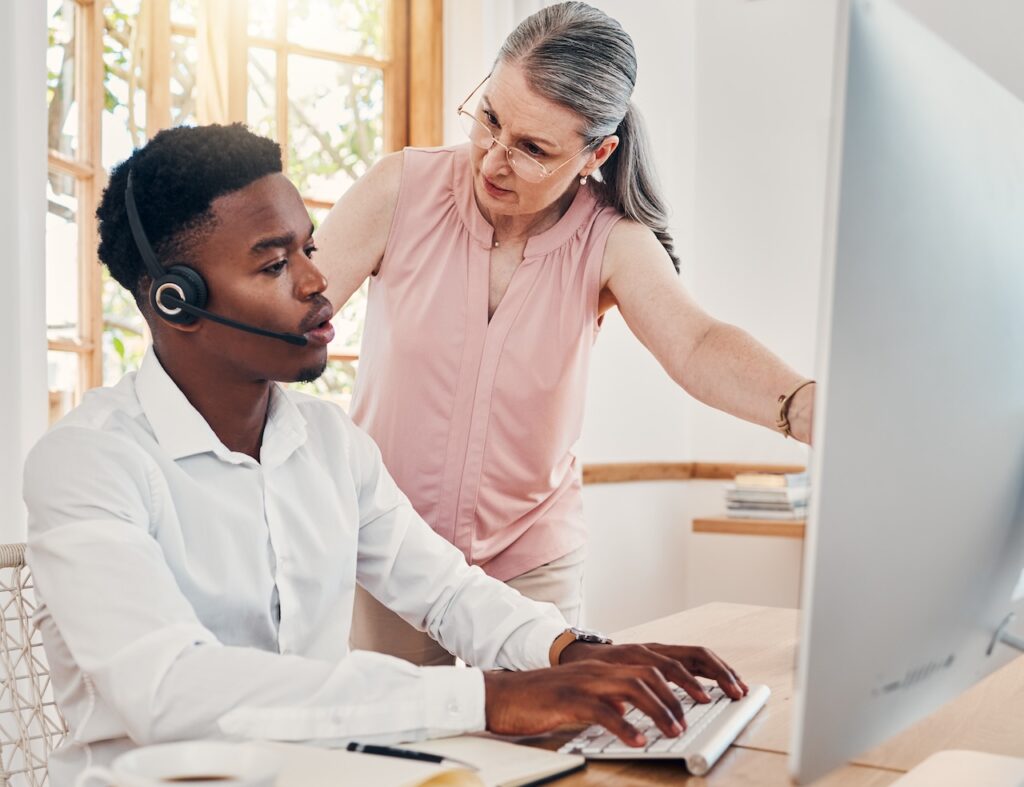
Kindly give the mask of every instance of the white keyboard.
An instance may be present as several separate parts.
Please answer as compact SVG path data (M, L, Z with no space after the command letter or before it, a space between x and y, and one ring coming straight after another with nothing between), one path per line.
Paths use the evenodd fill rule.
M765 685L749 686L749 694L737 701L732 701L716 686L704 686L712 701L704 704L697 703L679 687L672 687L682 702L688 727L683 734L675 738L665 737L653 721L638 709L632 708L626 713L626 719L643 733L647 740L646 746L641 748L631 747L599 725L592 725L559 749L561 753L580 754L589 759L683 759L690 773L698 776L706 774L725 750L766 703L771 690Z

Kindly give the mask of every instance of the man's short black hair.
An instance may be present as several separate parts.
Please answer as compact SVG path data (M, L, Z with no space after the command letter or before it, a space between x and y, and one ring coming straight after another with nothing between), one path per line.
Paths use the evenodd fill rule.
M179 127L161 131L152 140L114 168L96 214L99 224L99 258L118 282L134 295L141 305L147 299L140 289L140 280L149 274L131 235L125 207L125 191L128 173L132 171L134 199L147 236L162 264L189 263L195 242L213 229L212 202L218 197L238 190L265 176L282 171L281 150L276 142L252 133L242 124Z

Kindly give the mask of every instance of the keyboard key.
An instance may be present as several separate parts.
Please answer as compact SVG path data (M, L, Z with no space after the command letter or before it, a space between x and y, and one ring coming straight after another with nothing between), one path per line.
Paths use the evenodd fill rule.
M686 715L686 722L688 726L691 726L709 712L712 707L714 707L714 703L710 703L706 704L696 704Z
M626 713L624 717L626 721L632 724L636 724L646 718L645 714L638 708L634 708L627 713Z
M603 752L608 745L619 740L615 735L606 732L600 736L587 742L583 751L584 754L591 754Z
M656 753L669 751L678 739L673 738L661 737L649 744L645 749L649 752Z

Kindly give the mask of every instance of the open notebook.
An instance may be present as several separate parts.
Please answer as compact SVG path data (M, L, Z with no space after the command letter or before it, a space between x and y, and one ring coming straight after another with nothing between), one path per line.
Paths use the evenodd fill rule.
M346 784L373 785L377 787L411 787L424 784L472 785L476 784L488 787L526 787L583 768L586 760L581 756L561 754L532 747L513 744L481 736L468 735L405 744L400 747L451 757L477 766L480 770L471 772L449 763L438 765L385 756L311 747L296 744L260 743L284 755L284 765L274 787L336 787L342 778ZM451 780L433 779L447 773ZM460 772L466 779L459 780Z

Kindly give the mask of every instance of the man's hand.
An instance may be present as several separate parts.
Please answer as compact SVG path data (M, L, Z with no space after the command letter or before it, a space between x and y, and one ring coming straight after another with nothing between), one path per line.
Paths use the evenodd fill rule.
M564 725L598 723L630 745L638 747L647 743L642 733L623 718L627 704L633 705L649 716L666 736L676 737L686 728L682 707L657 667L611 664L593 661L581 661L569 665L524 672L484 672L487 731L499 734L524 735L546 732Z
M566 647L562 652L558 663L565 665L582 660L597 661L609 664L644 666L656 669L665 679L681 687L697 702L705 703L711 700L695 678L702 677L716 681L726 695L735 701L748 693L748 687L733 669L710 650L700 647L655 644L600 645L581 642L575 642Z

